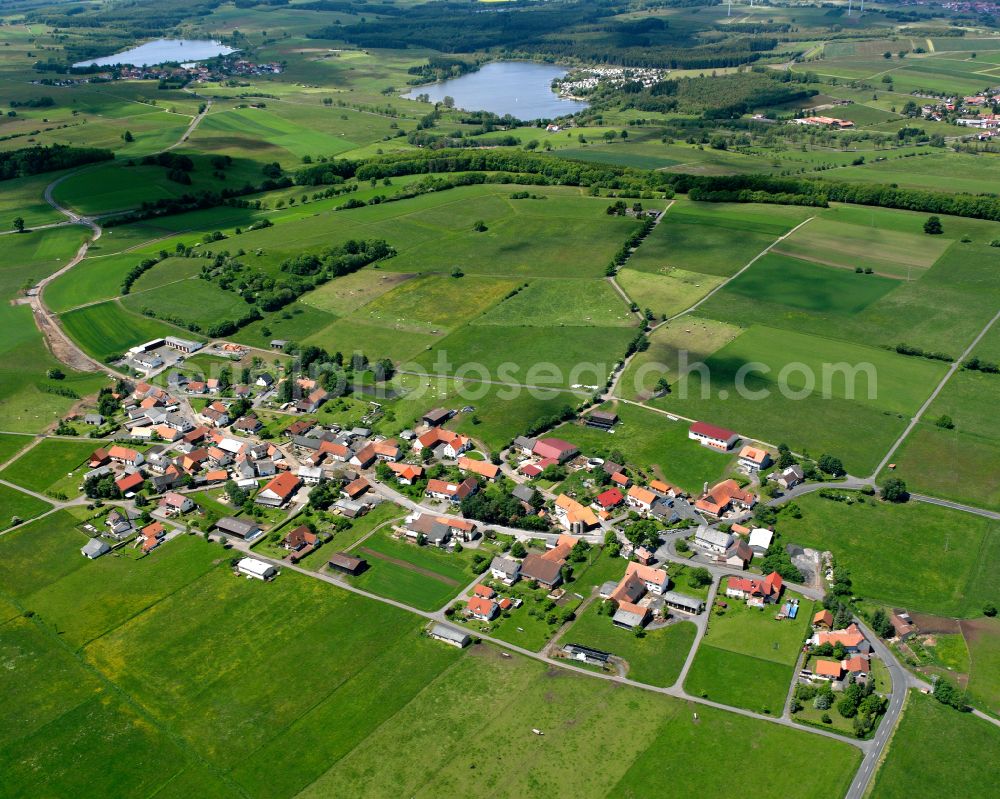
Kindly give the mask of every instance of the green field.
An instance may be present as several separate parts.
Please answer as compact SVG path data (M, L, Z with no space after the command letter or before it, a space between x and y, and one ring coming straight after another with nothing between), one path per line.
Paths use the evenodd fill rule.
M539 664L499 658L494 650L484 647L462 659L392 720L392 728L384 727L308 788L303 797L339 795L362 783L371 797L465 795L484 785L503 785L504 794L600 797L609 795L631 797L682 786L685 791L716 793L720 764L739 762L750 780L776 746L793 743L792 732L769 727L758 729L752 741L740 738L748 720L697 706L699 723L690 723L692 706L652 694L637 694ZM783 796L820 796L834 784L838 791L850 780L848 770L858 757L840 744L809 738L810 746L831 747L832 760L823 760L808 782L771 774L770 779ZM622 736L605 736L604 731L627 723L642 709L653 717L651 734L638 745ZM413 743L425 753L419 760L392 743L401 728L411 731ZM478 734L486 722L492 734L512 745L507 752L498 753L490 739ZM572 766L581 758L591 758L602 752L601 769L582 769ZM783 755L793 759L803 756L801 740ZM662 750L668 741L675 758L662 762ZM692 763L714 761L715 769L692 768ZM531 732L532 725L546 732L541 743ZM744 761L740 755L754 746L755 756ZM516 757L517 767L511 768L511 757ZM709 744L701 750L699 740Z
M827 451L840 455L849 472L864 474L874 466L902 429L904 418L915 411L944 373L946 365L825 338L754 326L704 360L704 368L691 364L686 379L667 372L673 388L670 394L652 404L665 410L735 428L748 435L774 443L786 442L792 449L817 455Z
M37 493L60 492L74 497L83 474L87 469L87 459L99 444L88 440L45 439L29 450L0 473L0 477Z
M389 292L412 276L404 274L382 272L368 267L355 273L337 278L328 282L303 296L301 301L324 311L340 316L346 315Z
M771 206L698 203L675 201L661 221L629 261L629 268L652 273L667 274L673 268L723 277L731 276L776 240L810 215L807 209L778 206Z
M1000 732L989 722L956 711L938 702L934 698L911 690L907 696L905 710L873 784L871 795L875 799L898 799L941 792L970 797L987 797L993 793L993 782L988 776L988 771L969 767L974 763L994 763L1000 755Z
M924 234L899 231L872 226L863 227L826 218L820 218L811 221L779 244L775 249L780 253L852 270L859 266L873 268L876 273L901 278L917 277L940 257L951 243L948 239Z
M807 632L812 614L812 603L802 599L796 620L775 620L773 606L762 610L750 608L738 600L725 600L729 606L721 614L713 612L707 632L699 647L684 687L691 695L704 696L720 702L775 715L781 714L793 675L793 670ZM790 598L787 591L783 599ZM720 590L724 594L724 584Z
M120 355L131 347L154 338L172 335L190 335L184 331L160 321L129 312L117 300L83 307L63 314L60 318L67 332L88 354L99 360L104 360L114 355ZM195 334L189 336L197 338Z
M613 434L577 423L566 424L553 431L553 435L574 443L588 456L607 455L613 450L620 451L628 463L649 473L656 474L692 493L698 492L705 482L715 482L728 468L731 458L703 447L688 438L688 423L681 421L670 421L666 415L619 402L614 409L622 421L613 428Z
M624 268L617 274L617 281L633 301L637 303L644 312L648 308L656 316L669 316L680 312L688 308L721 283L722 278L676 268L666 268L656 273L646 272L631 268Z
M474 321L479 325L553 327L557 326L574 327L636 326L637 321L622 298L607 281L594 279L589 280L569 279L535 279L528 282L528 286L514 296L504 300Z
M613 625L610 617L597 612L600 602L595 600L560 639L560 644L575 643L610 652L628 662L627 678L658 686L669 686L676 682L697 632L696 626L692 622L682 621L657 630L648 630L643 638L636 638L631 631L624 630Z
M5 485L0 485L0 529L4 529L12 525L18 519L22 521L31 519L50 509L50 505L37 498Z
M995 618L982 617L971 621L962 621L961 626L967 651L969 678L967 689L972 703L978 708L990 713L996 717L1000 717L1000 622Z
M850 505L821 498L814 493L795 500L802 512L802 519L780 517L780 530L788 540L804 546L831 550L838 562L849 570L856 593L887 604L929 613L963 617L979 616L985 601L995 601L998 591L996 550L1000 527L997 522L950 509L912 501L903 505L884 504L871 499Z
M351 584L377 594L401 601L424 610L438 610L459 593L473 578L474 574L468 570L469 553L450 553L432 546L420 547L413 543L392 538L390 529L384 528L354 548L352 553L367 560L370 568L357 577L350 578Z
M703 697L726 704L776 716L781 715L793 675L792 667L756 657L724 649L702 642L699 647L684 685L687 694Z
M726 286L725 293L740 296L810 312L820 311L835 315L850 315L858 313L898 286L898 281L877 275L857 274L853 270L815 263L772 251L759 260L748 270ZM738 297L729 298L738 302Z

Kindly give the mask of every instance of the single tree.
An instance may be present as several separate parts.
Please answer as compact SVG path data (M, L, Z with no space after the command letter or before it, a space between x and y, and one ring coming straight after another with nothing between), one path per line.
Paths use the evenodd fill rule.
M943 234L943 227L940 218L935 215L929 217L924 224L923 228L925 233L931 235Z
M25 229L25 222L22 217L18 216L13 221L13 229L18 233L23 233Z
M897 477L890 477L882 484L881 491L881 495L884 500L890 502L899 503L907 501L909 497L906 484L903 480Z

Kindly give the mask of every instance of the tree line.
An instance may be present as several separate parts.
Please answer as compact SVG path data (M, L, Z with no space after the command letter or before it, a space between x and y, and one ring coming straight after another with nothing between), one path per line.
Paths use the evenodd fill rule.
M6 180L74 167L114 159L114 153L109 150L97 148L81 148L55 144L47 146L34 146L0 153L0 180Z

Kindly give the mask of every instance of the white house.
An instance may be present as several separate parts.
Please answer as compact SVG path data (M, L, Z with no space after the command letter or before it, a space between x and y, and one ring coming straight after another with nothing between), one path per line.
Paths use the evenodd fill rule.
M756 528L751 531L748 541L750 549L757 555L763 555L767 553L773 539L773 532L764 528Z
M237 564L237 571L241 574L245 575L249 578L258 579L264 581L271 581L278 573L277 569L271 564L252 558L247 557L240 560Z

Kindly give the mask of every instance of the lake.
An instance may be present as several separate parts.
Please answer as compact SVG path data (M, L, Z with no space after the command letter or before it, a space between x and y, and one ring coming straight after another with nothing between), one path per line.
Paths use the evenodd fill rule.
M404 97L414 100L418 94L428 94L432 103L450 96L454 98L456 106L471 111L484 110L500 115L509 114L521 120L548 119L575 113L589 107L585 102L560 98L551 88L551 81L567 74L567 70L557 66L528 62L502 61L487 64L477 71L439 83L417 86Z
M212 40L187 40L159 39L113 55L76 63L73 67L85 67L93 65L104 66L119 64L127 64L138 67L155 65L171 62L185 63L205 60L210 58L235 52L234 49Z

